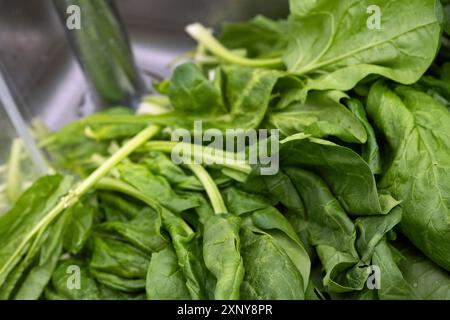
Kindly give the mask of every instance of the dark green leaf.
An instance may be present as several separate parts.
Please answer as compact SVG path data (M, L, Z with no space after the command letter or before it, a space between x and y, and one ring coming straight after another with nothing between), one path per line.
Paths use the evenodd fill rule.
M280 161L281 167L294 166L298 166L307 169L312 170L325 180L334 195L339 201L347 213L358 215L369 215L389 212L391 208L383 208L382 205L386 199L380 202L378 194L377 188L373 174L366 162L356 153L350 149L324 140L292 136L284 140L280 148ZM386 198L386 196L381 196L381 198Z
M86 206L80 202L78 202L73 206L64 214L68 216L68 223L67 230L64 235L64 241L63 239L64 248L74 254L79 253L83 248L90 234L92 228L94 216L94 210L91 206Z
M392 152L386 155L386 160L389 161L387 169L380 183L380 187L387 190L396 198L402 201L402 206L404 210L403 218L400 224L401 231L421 250L434 261L450 271L450 245L448 241L450 234L450 185L447 180L450 175L450 158L448 154L450 147L450 112L443 106L426 94L412 88L399 86L393 92L384 84L380 82L373 86L369 95L368 112L386 139Z
M176 111L185 112L191 114L214 114L218 111L223 108L222 96L220 90L213 83L209 81L198 66L192 63L187 63L179 66L175 69L170 82L168 90L168 94L171 102Z
M0 217L0 242L2 245L0 249L0 287L3 285L8 275L19 262L33 243L33 231L56 204L68 191L72 183L71 177L63 177L59 175L43 177L36 181L18 200L12 209L4 215ZM46 226L43 224L42 233ZM21 245L25 242L25 246Z
M244 268L243 261L240 254L240 240L239 236L240 222L240 218L229 214L212 215L206 222L204 227L203 246L203 252L206 267L210 270L217 280L215 289L214 298L220 300L239 299L240 288L244 274Z
M245 274L241 289L241 299L251 299L255 300L268 299L304 299L305 295L305 284L301 274L289 255L280 246L276 241L273 236L260 230L245 226L241 230L240 234L241 238L241 254L244 262ZM292 242L288 242L289 247L293 246L295 251L295 246ZM280 235L280 241L287 239Z
M367 139L367 134L362 122L346 108L340 103L340 99L346 96L343 92L331 91L323 92L317 91L310 93L304 103L298 102L280 110L269 110L266 121L269 126L280 130L281 134L287 136L301 132L315 137L320 138L331 136L335 136L346 142L361 143L365 143Z
M138 189L143 193L156 199L160 203L170 209L179 212L198 206L198 204L194 198L177 195L172 189L170 185L164 177L153 175L147 168L141 165L131 164L121 165L118 168L121 174L122 179L126 182Z
M120 236L129 243L150 254L150 253L159 251L167 245L167 241L161 233L161 226L162 224L160 215L154 210L150 208L145 208L140 212L139 216L127 222L112 221L104 223L100 225L101 230L103 230L114 233Z
M371 169L374 174L378 174L382 173L382 169L381 156L376 137L374 130L371 124L369 123L364 107L361 102L355 99L350 99L346 101L348 107L353 113L361 122L364 126L367 133L367 142L362 147L362 157L367 163Z
M177 256L172 246L168 245L165 249L153 254L149 266L146 281L146 286L147 298L153 300L186 300L190 299L190 295L186 285L186 281L179 265Z

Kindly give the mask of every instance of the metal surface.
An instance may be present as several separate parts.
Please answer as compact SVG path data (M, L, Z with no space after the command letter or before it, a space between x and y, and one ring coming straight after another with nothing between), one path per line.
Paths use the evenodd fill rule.
M51 129L57 129L68 122L94 110L86 93L87 86L76 61L69 49L63 28L55 13L50 0L0 0L0 71L4 74L24 117L28 121L37 116ZM170 73L169 63L177 56L192 48L194 44L184 32L184 26L189 23L199 21L210 27L218 27L222 21L234 21L246 19L258 14L263 14L274 17L286 15L288 1L270 0L118 0L118 6L130 37L137 64L141 70L164 77Z

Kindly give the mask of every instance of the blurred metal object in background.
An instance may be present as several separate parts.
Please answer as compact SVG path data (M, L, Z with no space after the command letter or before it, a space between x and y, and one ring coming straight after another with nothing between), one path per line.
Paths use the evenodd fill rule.
M88 87L74 55L71 51L64 32L51 0L0 0L0 67L26 120L38 117L51 129L57 129L76 118L95 111L92 105L84 103ZM117 0L117 4L126 29L129 35L137 66L141 70L164 77L170 74L169 63L179 55L193 48L195 44L184 32L185 25L197 21L207 26L218 28L223 21L240 21L261 13L270 17L285 17L288 11L288 1L278 0Z
M91 93L97 106L106 107L122 105L133 107L137 107L145 89L141 78L136 67L126 31L121 23L119 13L113 0L52 0L61 20L62 26L66 31L71 46L84 72L87 81L91 86Z

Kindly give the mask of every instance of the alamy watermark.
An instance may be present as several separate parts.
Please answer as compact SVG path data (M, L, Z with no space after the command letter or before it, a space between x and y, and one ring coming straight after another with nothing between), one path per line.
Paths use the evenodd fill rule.
M171 140L179 143L172 150L171 157L172 161L177 164L191 164L220 165L238 163L243 163L260 166L260 175L275 175L279 169L279 129L261 129L257 130L253 129L227 129L223 132L216 128L210 128L204 131L202 121L195 121L193 133L186 129L175 129L172 133Z
M381 8L377 5L371 5L367 7L367 13L371 15L369 17L367 20L366 24L368 29L371 30L381 30L381 15L382 17Z
M381 270L379 266L375 265L371 265L367 266L364 267L367 267L368 277L366 281L366 285L369 290L379 290L381 287Z
M66 10L66 12L68 16L66 20L66 26L68 30L80 30L81 28L81 10L79 6L77 5L69 5Z
M75 265L71 265L67 267L66 272L69 275L66 282L66 285L69 290L80 290L81 288L81 270L79 266Z

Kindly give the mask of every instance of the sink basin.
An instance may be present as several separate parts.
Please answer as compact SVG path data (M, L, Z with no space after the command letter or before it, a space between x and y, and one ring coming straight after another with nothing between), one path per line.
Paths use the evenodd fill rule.
M55 130L74 119L95 111L95 105L89 101L86 82L75 58L69 48L64 29L57 16L50 0L0 0L0 71L3 73L22 114L27 122L38 116L50 129ZM198 21L210 27L218 28L223 21L237 21L246 19L258 14L264 14L271 17L286 16L288 1L270 0L261 1L253 0L128 0L117 2L122 19L129 36L137 64L140 71L153 77L165 77L170 74L170 63L179 55L193 48L195 44L184 31L185 25Z

